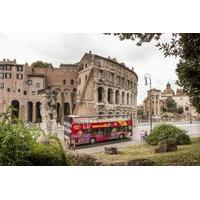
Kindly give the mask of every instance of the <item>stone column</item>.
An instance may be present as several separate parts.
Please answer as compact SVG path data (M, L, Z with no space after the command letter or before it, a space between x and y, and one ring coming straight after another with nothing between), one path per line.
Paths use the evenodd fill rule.
M19 108L19 119L20 119L25 123L26 122L25 119L26 121L25 116L25 106L24 105L20 105Z
M108 88L106 87L104 87L104 95L103 99L104 97L103 101L106 105L108 103L107 99L108 101Z
M32 116L32 120L34 124L36 120L36 103L33 103Z

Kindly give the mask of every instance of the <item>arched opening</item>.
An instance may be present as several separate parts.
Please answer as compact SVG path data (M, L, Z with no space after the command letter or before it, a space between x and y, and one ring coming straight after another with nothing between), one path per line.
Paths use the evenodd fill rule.
M122 105L126 104L125 103L125 92L123 90L122 95Z
M127 105L129 105L129 93L127 93Z
M70 115L70 104L66 102L64 104L64 111L63 109L64 113L64 117L67 117L65 116Z
M119 90L116 90L115 95L115 103L118 104L119 104Z
M99 103L103 102L103 98L104 88L103 87L99 87L98 90L98 101Z
M99 112L99 115L104 115L104 112Z
M41 109L41 103L40 102L36 102L36 116L35 114L36 118L35 122L38 123L42 122Z
M19 118L19 104L20 106L19 101L15 100L14 100L11 102L11 106L13 107L12 113L12 117L15 118Z
M112 104L113 102L113 91L110 87L108 90L108 100L107 98L108 102L108 103Z
M27 112L28 110L27 115L27 122L30 123L28 122L33 122L33 103L32 102L28 102L27 105Z
M57 116L57 120L56 118L57 123L61 123L61 107L60 103L57 102L56 106Z

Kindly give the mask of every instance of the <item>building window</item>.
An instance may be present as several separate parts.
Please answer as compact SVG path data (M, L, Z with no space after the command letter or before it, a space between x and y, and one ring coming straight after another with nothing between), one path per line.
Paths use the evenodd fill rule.
M7 92L10 92L10 88L7 88Z
M18 89L18 93L20 93L20 91L22 90Z
M71 79L71 85L74 85L74 81L75 80Z
M40 83L36 83L36 88L40 88Z
M99 87L98 90L98 102L100 102L98 103L103 102L104 92L104 91L103 87Z
M4 77L4 73L0 73L0 79L3 79Z
M17 79L23 79L23 74L17 74Z
M19 72L23 71L23 66L17 66L17 71Z
M36 94L36 92L34 91L32 91L32 94Z
M110 87L108 90L108 103L112 104L113 102L113 91Z
M0 66L0 70L4 70L4 66Z
M63 83L63 85L66 85L66 80L64 78Z
M118 104L119 104L119 97L120 99L119 95L120 97L119 90L116 90L115 95L115 103Z
M10 71L11 70L11 66L5 66L4 69Z
M114 82L114 73L110 72L110 81L113 82Z
M32 85L32 80L28 80L28 85Z
M101 80L103 79L103 70L99 70L98 73L98 79Z
M24 95L27 95L27 91L24 91Z
M124 85L124 82L125 78L123 76L121 80L122 80L122 85Z
M5 79L11 79L11 73L5 73L4 76Z

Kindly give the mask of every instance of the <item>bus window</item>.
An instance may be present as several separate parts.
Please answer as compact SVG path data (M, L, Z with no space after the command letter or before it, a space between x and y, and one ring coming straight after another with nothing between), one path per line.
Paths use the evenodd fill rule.
M115 127L117 128L112 128L112 133L115 133L120 131L120 127Z
M106 136L110 136L111 134L111 128L109 127L107 128L105 128L104 131L104 135Z
M92 133L92 129L84 129L83 132L84 130L84 134L91 134Z
M104 129L103 128L99 128L97 134L99 135L103 135L104 131Z

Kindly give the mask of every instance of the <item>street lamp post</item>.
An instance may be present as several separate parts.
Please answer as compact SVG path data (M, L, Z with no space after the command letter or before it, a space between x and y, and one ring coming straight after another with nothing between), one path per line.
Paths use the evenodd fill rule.
M150 104L149 102L150 106L149 110L150 122L150 133L152 130L152 103L151 88L151 77L149 73L147 73L147 75L146 73L144 77L145 81L145 85L148 85L148 80L149 78L149 83L150 89L149 94L149 98Z

